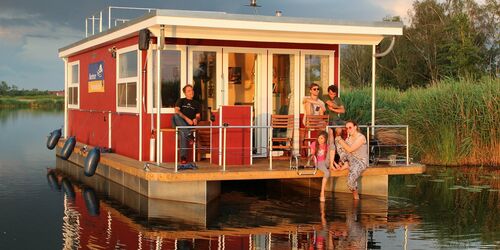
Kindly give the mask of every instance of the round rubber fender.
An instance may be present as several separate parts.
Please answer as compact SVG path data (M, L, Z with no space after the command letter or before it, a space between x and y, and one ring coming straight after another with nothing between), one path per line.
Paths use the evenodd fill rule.
M100 151L98 147L95 147L90 151L85 159L84 166L84 174L89 177L93 176L95 173L100 160Z
M91 188L85 188L83 192L83 196L88 213L92 216L98 216L100 213L100 208L99 201L94 190Z
M54 172L50 172L48 173L47 174L47 179L48 183L52 190L60 190L61 188L60 184L58 182L57 177Z
M63 146L62 150L61 148L60 156L62 159L67 160L71 155L74 149L76 142L76 140L74 136L73 136L69 138L68 138Z
M62 133L61 134L61 129L57 129L53 131L49 134L49 135L47 139L46 145L48 149L52 150L53 149L54 149L58 142L60 138Z
M62 189L66 195L67 195L69 199L74 200L75 196L75 192L72 184L67 178L63 178L62 183Z

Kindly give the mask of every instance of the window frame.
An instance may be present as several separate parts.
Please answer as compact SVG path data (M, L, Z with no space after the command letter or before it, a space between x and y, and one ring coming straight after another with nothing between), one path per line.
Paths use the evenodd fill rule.
M328 56L328 64L329 62L328 71L328 86L334 82L334 73L336 69L335 60L335 56L336 50L300 50L300 76L299 89L301 98L309 95L307 87L305 81L305 59L306 55L321 56ZM299 107L299 112L302 113L304 112L302 103ZM326 94L327 89L323 89L323 94ZM320 95L320 99L322 98Z
M78 60L74 61L67 64L68 70L68 77L67 81L68 83L66 93L68 96L68 108L71 109L79 109L81 100L80 97L80 78L81 76L80 61ZM77 103L75 104L71 104L70 101L70 89L71 89L76 87L77 91ZM78 75L76 79L77 79L77 82L72 82L73 74L72 68L76 65L77 67L78 72L77 70Z
M151 54L148 55L148 60L147 93L147 114L157 113L157 109L153 107L153 81L154 77L153 72L154 71L153 66L154 55L153 51L174 50L180 51L180 88L179 90L180 98L183 98L182 88L186 85L187 79L187 45L165 45L163 49L158 49L158 47L156 44L152 46ZM163 106L160 110L160 114L175 114L175 107L163 108Z
M141 76L140 72L141 66L141 54L136 44L128 47L122 48L117 50L116 64L115 69L116 67L116 71L115 100L116 98L115 104L117 112L135 113L139 113L139 106L140 96L139 87L141 84ZM137 55L137 71L136 76L132 77L128 77L122 78L120 76L120 55L131 52L134 50ZM119 84L125 84L130 83L135 81L136 85L136 102L135 107L125 107L119 106ZM125 85L125 89L127 89L127 85Z

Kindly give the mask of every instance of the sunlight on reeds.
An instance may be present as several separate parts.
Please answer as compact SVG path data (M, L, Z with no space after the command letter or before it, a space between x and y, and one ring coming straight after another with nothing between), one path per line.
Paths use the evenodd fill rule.
M500 165L500 133L498 124L500 120L500 80L486 77L476 81L466 79L456 80L445 80L426 88L416 88L401 92L395 89L385 88L377 88L376 119L376 124L408 124L410 128L411 155L423 163L445 165ZM368 124L371 120L371 88L366 88L352 90L347 90L341 95L347 111L343 119L351 119L356 121L360 124Z

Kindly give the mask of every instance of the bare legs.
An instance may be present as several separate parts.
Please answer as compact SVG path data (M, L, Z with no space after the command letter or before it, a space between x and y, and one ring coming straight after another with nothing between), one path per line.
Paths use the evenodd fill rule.
M321 186L320 197L320 201L323 202L325 201L325 190L328 179L328 177L323 177L322 180Z

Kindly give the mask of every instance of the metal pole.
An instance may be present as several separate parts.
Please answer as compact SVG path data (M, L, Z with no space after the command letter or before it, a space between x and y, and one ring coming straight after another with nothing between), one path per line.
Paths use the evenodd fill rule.
M95 33L95 17L93 14L92 19L92 35L96 34Z
M226 169L226 159L227 147L226 149L227 141L226 143L227 135L227 130L226 126L224 126L223 131L223 171L227 170Z
M108 29L112 28L111 27L111 7L112 9L111 5L108 9Z
M407 124L406 127L406 165L409 165L409 128Z
M88 19L86 16L85 21L85 37L88 37Z
M159 94L160 92L160 61L161 57L160 54L161 50L157 50L156 56L157 60L156 67L156 93L155 91L157 100L156 98L157 117L156 126L157 146L157 165L160 165L160 157L159 157L162 152L161 152L159 147L160 143L159 133L160 129L160 101L161 99ZM174 163L177 164L177 163L178 162Z
M375 126L375 87L376 65L376 56L375 58L376 50L376 45L372 45L372 94L371 117L371 125L374 126ZM372 135L374 135L374 127L372 127Z
M371 127L367 126L366 130L367 136L367 145L368 145L367 150L367 152L368 150L367 155L370 156L370 132L369 134L370 129L369 128Z
M269 148L269 164L270 168L268 169L272 170L273 169L272 162L272 127L269 127L268 138L269 138L268 142Z
M175 167L175 172L178 172L177 164L178 162L178 129L176 126L175 131L175 163L174 161Z
M99 32L102 32L102 11L100 11L99 26Z

